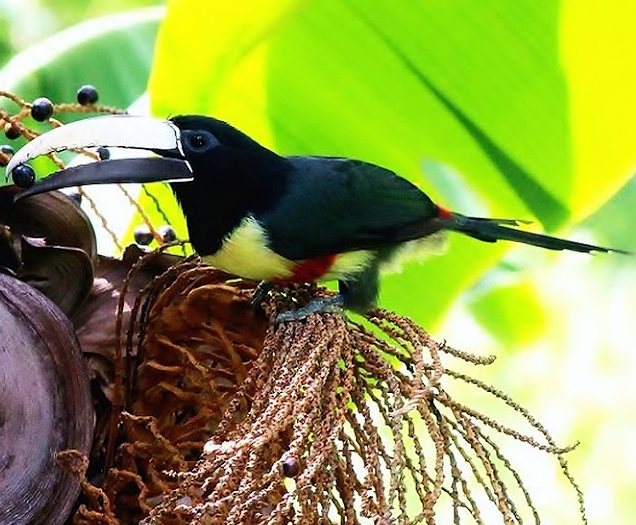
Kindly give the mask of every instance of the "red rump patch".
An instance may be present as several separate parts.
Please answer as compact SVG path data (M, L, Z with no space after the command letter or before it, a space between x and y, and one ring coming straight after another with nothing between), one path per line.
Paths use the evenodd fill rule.
M437 207L438 209L439 216L446 219L450 219L455 215L451 211L438 205Z
M293 274L287 281L291 282L306 283L313 282L324 276L335 262L336 256L335 254L305 260L297 263L293 270Z

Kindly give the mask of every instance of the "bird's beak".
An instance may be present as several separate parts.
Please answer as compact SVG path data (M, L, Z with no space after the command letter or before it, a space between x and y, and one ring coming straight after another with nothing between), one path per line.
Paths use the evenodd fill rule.
M150 151L160 156L140 158L128 158L98 161L66 168L38 181L32 186L16 194L16 200L29 196L71 186L108 183L140 183L160 181L177 181L192 180L193 175L191 167L183 155L180 140L180 129L171 122L143 116L121 115L110 115L90 118L75 122L56 128L37 137L14 154L6 168L6 174L8 178L16 167L36 157L65 150L100 147L113 148L125 148Z

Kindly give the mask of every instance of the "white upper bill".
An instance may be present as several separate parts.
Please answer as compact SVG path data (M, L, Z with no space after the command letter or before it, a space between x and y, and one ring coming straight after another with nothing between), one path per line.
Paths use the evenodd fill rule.
M90 118L70 123L51 130L35 138L15 153L6 167L6 176L10 175L15 167L39 156L64 150L97 147L111 147L130 148L150 150L180 150L180 130L171 122L150 117L134 115L109 115Z

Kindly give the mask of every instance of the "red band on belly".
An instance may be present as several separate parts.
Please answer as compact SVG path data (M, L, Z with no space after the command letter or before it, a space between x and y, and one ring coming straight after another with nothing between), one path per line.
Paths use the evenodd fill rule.
M297 263L293 270L293 274L286 281L290 282L305 283L313 282L324 276L329 270L335 261L337 255L329 255L310 259Z

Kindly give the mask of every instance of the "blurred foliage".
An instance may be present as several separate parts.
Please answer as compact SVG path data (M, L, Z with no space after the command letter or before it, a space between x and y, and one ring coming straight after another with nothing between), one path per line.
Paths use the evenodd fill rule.
M97 17L107 14L119 12L135 8L164 4L164 1L156 0L109 0L107 3L102 0L73 0L60 2L60 0L41 0L37 3L49 13L56 18L59 24L63 27L73 24L79 21Z
M100 97L107 105L126 108L144 94L149 73L158 25L164 13L163 8L139 8L122 13L106 15L80 23L46 39L17 54L0 69L0 89L15 93L28 102L44 94L55 103L73 102L79 87L85 84L94 84L98 88ZM43 176L57 168L45 156L32 162L39 176ZM8 99L0 98L0 107L10 115L23 109ZM66 122L87 116L80 113L62 114L55 116ZM37 123L27 116L27 125L32 129L43 131L50 127L45 124ZM15 149L25 142L20 138L12 144ZM3 180L0 185L8 182Z
M243 5L182 0L171 2L167 18L161 29L150 86L153 112L159 116L195 112L221 116L281 153L341 155L362 158L397 170L441 202L465 213L538 219L548 231L581 220L627 182L636 159L628 133L605 133L635 119L636 107L630 94L636 82L635 68L607 69L607 62L616 63L636 46L627 37L631 18L623 12L550 1L508 3L490 0L487 5L458 0L449 5L429 1L401 11L379 1L371 11L361 3L333 0L312 3L279 0L245 10ZM384 277L382 304L412 316L426 326L433 326L463 297L476 318L496 336L519 342L529 341L540 329L547 312L521 270L548 257L524 251L501 264L509 244L490 245L452 235L447 256L409 264L401 273ZM144 92L161 12L139 9L82 23L36 44L0 69L0 85L30 99L44 94L57 101L71 100L78 85L88 82L98 85L103 103L126 108ZM39 25L47 30L67 24L80 12L101 13L121 8L125 2L52 2L22 2L19 16L37 21L55 16L55 22ZM187 236L183 219L166 186L151 185L139 200L155 224L172 223L183 238ZM593 231L609 243L626 249L635 247L625 221L599 219L585 222L586 237ZM130 242L138 217L118 231ZM586 43L577 44L587 34L599 37L593 54ZM4 17L18 9L10 0L2 0ZM594 77L595 72L615 81L602 84L583 80ZM220 20L212 40L207 27L213 20ZM521 309L537 322L514 314ZM16 47L7 33L4 47ZM126 9L149 3L130 1ZM10 28L22 27L18 19Z
M149 73L157 29L163 13L162 9L139 9L116 15L108 15L82 23L47 39L17 55L0 70L0 85L2 89L15 92L28 101L44 94L55 102L74 102L77 90L81 85L91 83L98 87L101 99L111 106L126 107L144 93ZM11 104L4 99L0 105L8 108Z
M238 5L191 0L169 3L169 13L161 29L150 86L153 113L159 116L187 112L212 114L225 119L282 154L321 154L362 158L391 168L418 184L440 202L468 213L538 219L549 232L580 220L611 197L629 179L636 157L630 135L612 134L612 140L604 140L605 131L636 117L636 106L629 90L636 88L636 68L625 68L619 73L606 67L606 58L621 53L626 63L636 44L625 40L631 28L622 11L590 9L551 0L510 2L457 0L448 3L422 2L403 10L388 2L377 2L371 10L364 2L331 0L310 3L281 0L246 11ZM453 235L447 256L408 266L401 274L384 278L382 304L408 314L427 326L441 319L451 305L501 259L508 245L491 246ZM604 92L586 80L596 74L622 81L618 92L609 81ZM210 19L204 11L224 21L210 40L206 29ZM518 288L515 303L531 305L534 301L524 286ZM578 44L585 34L600 43L592 55L587 44ZM179 76L179 96L173 90L174 76ZM498 315L485 323L495 327Z
M30 46L37 44L43 39L81 21L100 16L140 7L156 5L163 5L165 1L153 0L110 0L106 2L94 0L0 0L0 67L14 55Z
M400 11L393 2L331 1L307 2L284 0L246 4L198 0L174 0L161 31L150 84L154 113L159 116L188 112L210 113L225 119L281 153L344 155L377 162L398 171L448 206L467 213L538 219L544 228L572 238L635 250L636 182L631 177L636 161L632 124L636 122L635 3L628 0L600 3L589 0L547 0L425 1ZM543 403L540 413L561 440L584 440L574 460L584 474L593 523L632 523L635 479L624 458L634 440L635 391L633 385L636 301L633 258L568 256L524 248L508 251L509 245L489 245L451 235L447 256L407 266L401 274L384 277L382 305L415 317L428 328L445 318L438 331L460 349L508 352L488 379L533 406ZM70 50L67 56L54 55L45 38L83 19L158 2L113 0L0 0L0 64L18 56L27 77L48 69L46 58L57 61L43 83L18 85L31 90L23 96L47 96L69 100L80 83L95 83L102 94L100 103L128 106L143 92L155 36L154 29L82 35L74 44L81 49L91 41L111 58L102 62L93 51ZM171 221L183 237L185 226L166 186L157 185L139 198L156 225ZM141 220L114 202L112 193L105 198L107 215L129 232ZM562 506L553 483L530 461L556 515ZM0 90L8 77L6 68L0 70Z
M13 91L28 101L40 96L50 97L55 103L73 102L79 86L88 83L95 85L100 93L100 103L126 109L144 94L151 65L157 29L164 12L162 1L135 0L115 0L108 2L80 0L47 1L27 0L0 0L0 65L0 89ZM117 212L112 218L113 228L119 236L123 235L133 214L119 192L114 192L118 201L113 201L113 193L105 191L106 199L97 196L97 201L102 203L102 211L108 215L113 202L117 202ZM34 162L39 177L45 175L54 169L53 164L43 157ZM116 250L108 234L102 234L98 243L102 253L114 254ZM11 114L19 109L9 101L0 99L0 106ZM101 224L101 220L92 209L86 209L96 225ZM60 115L65 122L81 117L76 115ZM44 129L40 124L29 119L28 125L36 129ZM12 145L19 148L21 139ZM3 177L0 184L6 183ZM92 195L92 189L86 189Z

